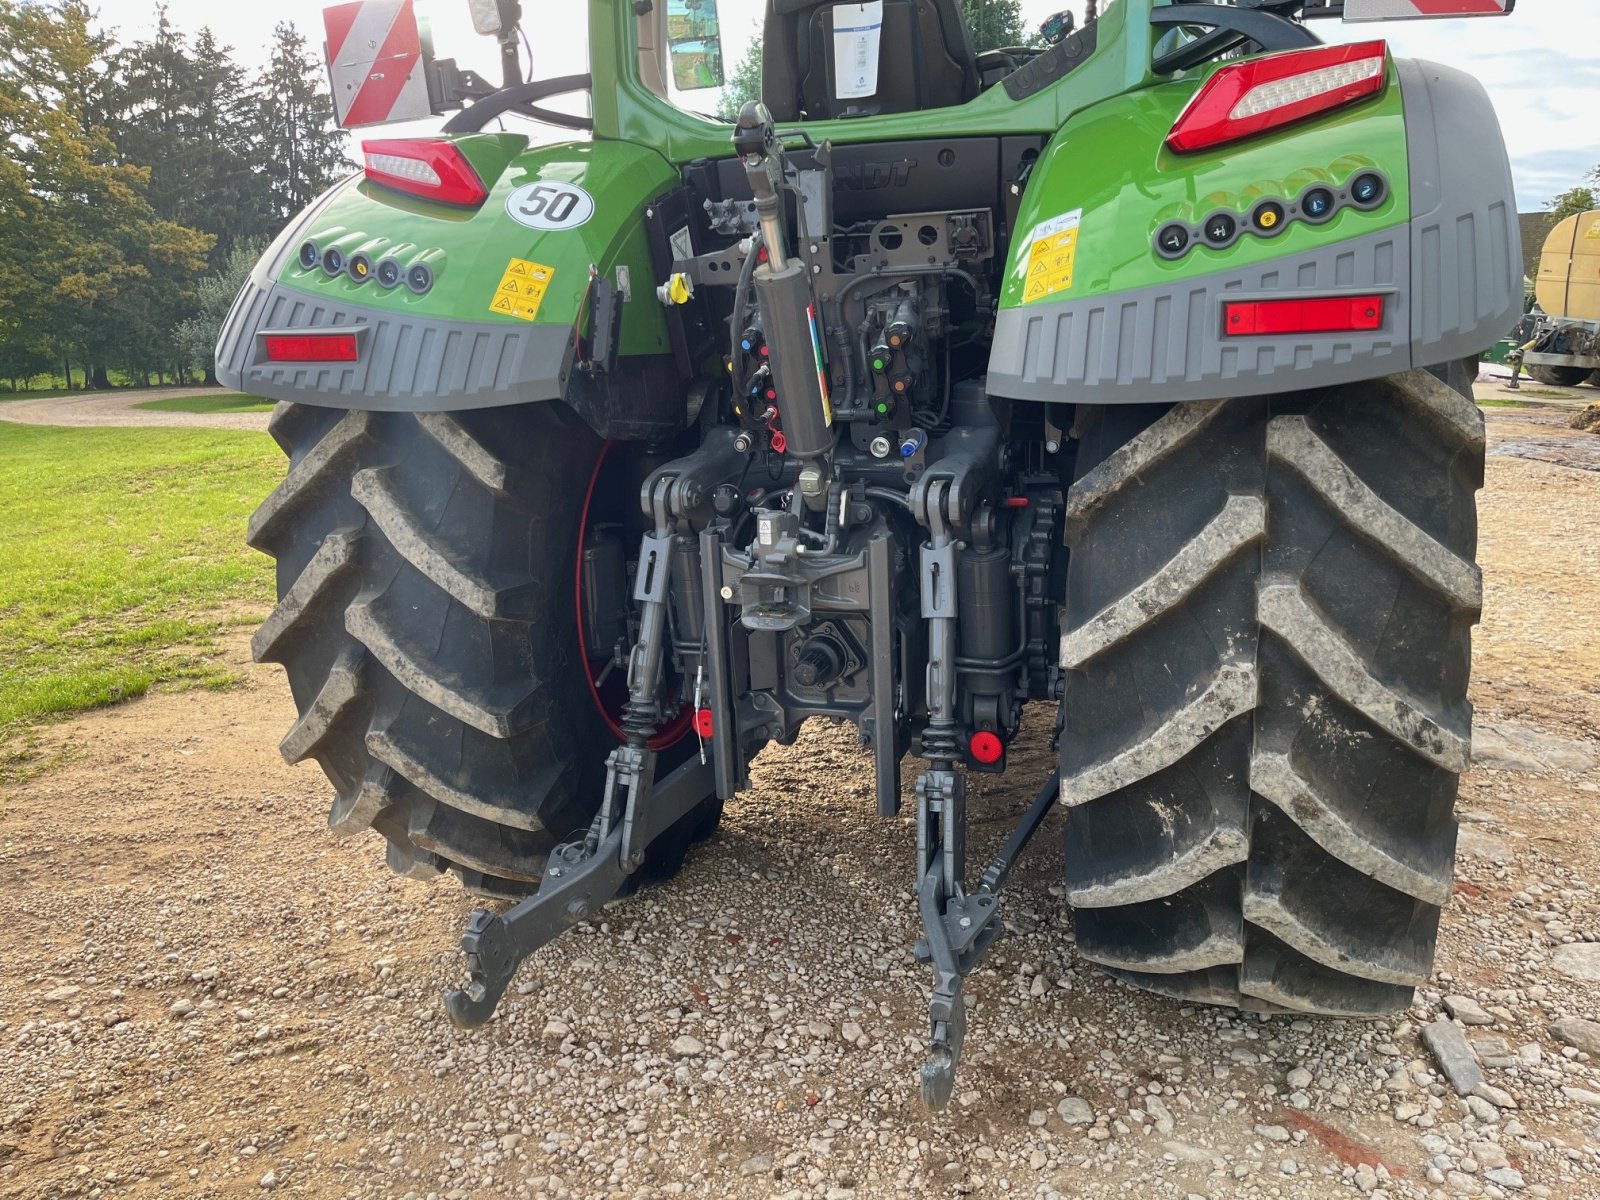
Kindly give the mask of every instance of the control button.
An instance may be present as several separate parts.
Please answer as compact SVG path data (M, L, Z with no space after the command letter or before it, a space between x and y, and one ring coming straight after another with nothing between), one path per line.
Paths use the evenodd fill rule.
M1204 229L1205 239L1214 244L1223 244L1232 240L1237 228L1237 224L1233 217L1225 213L1217 213L1207 219Z
M1302 197L1300 207L1306 218L1313 221L1323 220L1332 215L1335 203L1335 199L1332 192L1322 187L1317 187L1306 192Z
M1372 173L1359 175L1352 183L1350 189L1351 198L1359 205L1366 206L1375 205L1383 199L1385 192L1385 186L1382 177Z
M1179 224L1171 224L1162 228L1157 235L1157 246L1162 253L1173 256L1181 255L1189 245L1190 237L1189 229Z
M1283 227L1286 216L1283 206L1273 201L1264 201L1255 208L1252 217L1253 223L1258 231L1265 234L1277 234Z

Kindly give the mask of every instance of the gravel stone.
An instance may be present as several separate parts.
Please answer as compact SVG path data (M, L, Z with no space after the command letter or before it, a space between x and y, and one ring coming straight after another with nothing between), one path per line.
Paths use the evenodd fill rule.
M1067 1097L1059 1102L1057 1106L1057 1113L1064 1122L1069 1125L1087 1124L1093 1122L1094 1116L1092 1109L1087 1101L1078 1097Z
M1498 1108L1507 1109L1513 1109L1518 1106L1515 1100L1507 1091L1483 1081L1474 1087L1471 1095L1484 1099Z
M1551 958L1551 966L1558 972L1572 979L1592 983L1600 983L1600 943L1588 942L1574 942L1557 947Z
M541 1041L548 1046L558 1046L571 1035L571 1030L567 1023L561 1020L553 1018L546 1022L541 1034Z
M1494 1024L1494 1018L1487 1012L1473 998L1457 995L1450 995L1443 998L1443 1005L1451 1017L1465 1025L1474 1026L1485 1026Z
M1549 1032L1558 1040L1600 1059L1600 1022L1578 1018L1561 1018L1549 1025Z
M1440 1018L1423 1029L1422 1039L1452 1086L1459 1094L1466 1095L1486 1079L1470 1045L1458 1027L1448 1019Z
M676 1056L682 1058L700 1056L705 1052L705 1044L698 1039L688 1034L683 1034L674 1039L671 1045L671 1052Z

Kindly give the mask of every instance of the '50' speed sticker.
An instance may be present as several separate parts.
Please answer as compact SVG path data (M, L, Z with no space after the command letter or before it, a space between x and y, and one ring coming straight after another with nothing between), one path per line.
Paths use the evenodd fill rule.
M542 181L517 187L507 198L506 209L512 219L527 227L538 230L553 231L573 229L583 225L594 215L595 205L592 196L580 186L559 181Z

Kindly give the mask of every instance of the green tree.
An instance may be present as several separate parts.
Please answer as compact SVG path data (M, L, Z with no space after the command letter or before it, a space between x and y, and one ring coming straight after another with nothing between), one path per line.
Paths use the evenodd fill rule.
M344 152L344 136L334 123L333 107L319 62L308 50L308 43L291 22L281 22L276 26L270 63L258 80L258 100L252 150L268 176L268 220L278 228L303 209L349 165Z
M1545 207L1550 212L1549 223L1553 226L1569 216L1600 208L1600 193L1592 184L1600 184L1600 166L1587 176L1588 184L1574 187L1547 201Z
M210 30L202 28L191 51L186 37L172 26L164 6L157 7L157 31L151 40L132 44L112 57L119 111L108 124L121 159L150 168L149 201L158 216L208 232L217 240L213 260L219 262L235 238L257 239L267 234L270 172L253 170L251 152L254 99L228 47L218 44Z
M92 14L80 0L66 0L55 6L0 0L0 89L7 119L0 129L12 167L0 176L0 183L20 193L0 216L0 261L21 266L28 283L0 314L0 328L23 345L48 345L72 386L72 360L84 363L85 382L106 387L110 364L158 357L163 339L188 297L192 279L203 269L211 237L156 215L147 198L149 169L121 161L103 122L118 106L109 39L92 27Z
M196 314L181 323L175 333L176 346L184 369L202 374L207 383L214 383L214 354L222 326L236 298L242 289L263 248L260 242L241 242L233 246L224 257L219 268L200 280L195 293Z
M736 118L748 102L761 100L762 50L763 45L761 33L757 28L743 58L728 76L721 93L718 112L729 118Z
M1020 0L958 0L975 50L978 54L991 49L1029 45L1035 40L1022 15Z

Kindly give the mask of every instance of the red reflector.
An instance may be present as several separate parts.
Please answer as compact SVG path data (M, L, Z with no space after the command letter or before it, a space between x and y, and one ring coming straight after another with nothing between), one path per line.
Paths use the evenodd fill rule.
M445 139L394 139L363 142L366 177L376 183L428 199L456 205L478 206L486 199L488 192L477 173L454 143Z
M998 735L989 731L978 731L971 736L969 743L969 751L974 761L987 765L998 762L1004 753L1005 745Z
M1382 91L1387 67L1387 43L1380 41L1281 52L1223 67L1210 77L1185 108L1167 138L1167 146L1177 153L1192 152L1243 139L1327 112Z
M1385 298L1381 295L1351 297L1302 298L1227 303L1224 307L1224 333L1229 336L1370 331L1381 329Z
M714 719L712 710L708 708L700 708L694 714L694 728L700 738L710 738L714 736Z
M352 333L328 334L266 335L264 341L268 361L283 362L354 362L358 360L357 337Z

